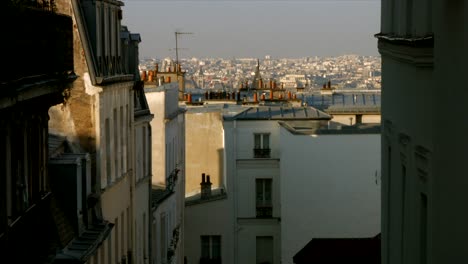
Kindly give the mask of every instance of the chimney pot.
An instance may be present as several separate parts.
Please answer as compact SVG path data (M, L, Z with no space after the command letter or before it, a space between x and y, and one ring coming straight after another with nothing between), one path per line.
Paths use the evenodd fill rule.
M205 173L202 173L202 183L205 183Z

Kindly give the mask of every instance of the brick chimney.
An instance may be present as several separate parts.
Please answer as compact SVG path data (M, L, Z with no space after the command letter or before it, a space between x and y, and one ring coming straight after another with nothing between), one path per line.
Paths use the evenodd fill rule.
M211 195L211 187L212 183L210 181L210 176L208 175L206 175L206 180L205 177L205 173L202 173L202 182L200 183L201 187L201 199L206 199L210 197Z

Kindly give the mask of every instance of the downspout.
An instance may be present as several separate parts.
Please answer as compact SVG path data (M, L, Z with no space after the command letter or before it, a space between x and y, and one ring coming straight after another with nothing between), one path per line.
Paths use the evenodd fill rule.
M233 185L233 194L232 196L234 200L234 221L233 225L234 241L234 263L238 263L238 236L237 205L237 179L236 175L231 175L231 177ZM237 125L236 120L233 120L233 137L232 135L233 141L233 159L232 157L233 163L233 169L231 170L234 174L237 170Z
M152 225L153 221L152 202L152 154L152 150L151 150L148 157L149 159L148 163L149 165L149 172L150 176L148 182L148 218L147 222L148 222L148 245L148 259L150 264L153 263L152 260L152 248L153 250L152 241L152 232L153 234ZM148 129L149 141L151 147L152 145L152 128L150 124L150 122L148 122Z

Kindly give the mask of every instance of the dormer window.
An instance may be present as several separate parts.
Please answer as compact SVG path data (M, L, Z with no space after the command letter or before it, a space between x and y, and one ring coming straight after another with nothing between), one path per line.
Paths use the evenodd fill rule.
M268 133L255 133L254 136L254 158L270 158L270 151L271 153L270 146L270 134Z

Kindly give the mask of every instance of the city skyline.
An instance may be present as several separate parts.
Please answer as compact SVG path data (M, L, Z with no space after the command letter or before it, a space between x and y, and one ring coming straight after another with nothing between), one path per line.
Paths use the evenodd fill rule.
M140 58L156 57L160 58L169 57L175 58L175 31L189 32L194 34L179 36L178 46L179 50L179 58L204 57L262 57L269 55L274 58L295 58L311 56L337 56L347 54L354 54L378 56L374 34L379 31L380 17L380 1L371 0L365 1L276 1L272 0L256 1L161 1L129 0L125 2L122 24L126 25L134 32L139 32L142 37Z

